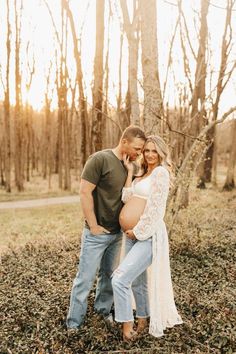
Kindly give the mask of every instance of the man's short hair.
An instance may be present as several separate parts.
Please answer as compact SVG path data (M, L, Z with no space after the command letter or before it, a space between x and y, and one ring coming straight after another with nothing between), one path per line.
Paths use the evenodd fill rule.
M145 141L146 139L146 137L144 131L138 126L134 125L130 125L124 130L121 136L121 139L126 139L130 141L134 138L139 138Z

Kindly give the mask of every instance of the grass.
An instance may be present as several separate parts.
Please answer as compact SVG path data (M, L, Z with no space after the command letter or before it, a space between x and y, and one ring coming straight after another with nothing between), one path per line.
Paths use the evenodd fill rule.
M0 211L0 245L2 249L0 287L0 354L14 353L67 354L90 353L157 353L166 354L185 353L189 354L204 353L231 354L236 352L236 334L234 329L236 321L235 295L235 265L236 227L236 191L223 192L208 185L207 190L191 190L191 198L189 208L180 211L170 239L170 252L172 275L177 306L185 324L167 330L164 337L157 339L145 334L132 344L124 344L121 340L119 325L115 333L110 333L93 310L95 287L91 292L88 303L88 312L85 322L78 335L69 338L64 324L68 308L71 285L75 275L80 243L80 234L82 227L82 215L78 204L51 206L40 208Z
M1 210L0 219L0 254L10 249L16 249L24 247L27 243L31 243L35 245L39 245L43 243L49 243L54 244L60 240L64 240L69 241L79 237L78 236L82 227L82 219L81 210L78 204L62 204L64 205L59 205L25 209L15 209Z
M0 188L0 202L14 201L21 200L25 200L43 198L72 195L78 194L79 186L79 181L72 174L72 187L71 191L61 190L58 186L58 175L52 175L51 180L51 188L49 188L48 179L43 180L41 175L35 175L31 177L30 182L24 182L24 191L19 193L14 185L13 185L11 193L7 193L4 188Z
M177 221L172 230L172 239L176 248L187 247L201 251L203 249L222 244L228 243L228 237L235 240L236 236L236 230L235 226L236 218L236 191L229 192L225 192L211 188L206 189L208 190L198 190L193 193L192 194L189 207L180 211L177 218ZM169 214L166 221L168 225Z
M171 266L177 305L185 323L167 331L163 338L157 339L145 334L132 344L122 344L118 327L115 335L109 332L93 311L94 288L89 298L88 316L79 334L73 338L66 336L65 319L68 307L71 283L76 271L76 262L78 257L80 240L79 236L82 227L81 214L78 205L54 206L30 210L4 211L1 215L0 237L2 244L6 246L11 243L7 253L2 255L1 276L0 311L2 315L0 322L0 354L15 353L116 353L226 353L230 354L236 351L234 325L236 321L234 299L235 233L236 227L235 208L236 192L225 193L209 189L192 194L190 208L181 211L170 242L171 250Z

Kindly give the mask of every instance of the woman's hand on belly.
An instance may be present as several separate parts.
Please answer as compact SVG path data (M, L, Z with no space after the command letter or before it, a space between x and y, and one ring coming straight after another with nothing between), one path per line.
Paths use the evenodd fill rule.
M126 231L125 232L126 236L131 239L134 240L136 239L135 234L134 236L133 230L128 230Z

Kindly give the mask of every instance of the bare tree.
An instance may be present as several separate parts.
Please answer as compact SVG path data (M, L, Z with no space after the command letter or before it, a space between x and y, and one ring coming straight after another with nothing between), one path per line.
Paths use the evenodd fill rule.
M63 109L63 134L64 140L63 138L64 152L64 189L66 190L70 190L71 188L71 175L70 171L71 165L71 160L70 155L71 145L70 136L71 136L69 120L69 112L67 100L68 92L68 82L67 59L67 50L68 44L67 46L68 38L68 19L66 16L66 19L64 29L65 42L64 47L65 47L64 52L65 50L64 69L65 73L64 75L63 92L64 90ZM66 13L62 6L64 16Z
M137 8L136 1L134 1L133 18L132 23L130 20L127 4L127 1L123 0L120 0L121 7L123 15L124 27L125 32L128 40L129 51L129 55L128 82L128 89L126 101L129 106L130 104L130 123L135 124L140 124L140 112L138 94L138 84L137 80L138 66L138 51L139 37L138 33L139 13L139 9Z
M144 107L143 118L145 131L148 133L155 133L160 132L159 126L161 121L156 118L156 115L163 116L163 107L162 96L159 77L158 64L157 32L157 15L156 0L149 0L148 2L144 0L139 0L141 24L141 36L142 58L143 85L144 93Z
M6 190L7 192L11 192L11 141L10 132L11 134L10 125L10 98L9 100L10 95L9 80L10 70L10 66L11 44L11 31L9 11L9 0L6 1L7 9L7 35L6 46L7 50L6 73L5 95L4 100L4 106L5 130L4 128L5 134L5 166L6 186Z
M194 83L192 86L191 113L190 120L190 131L193 136L197 136L201 130L204 125L206 125L207 121L205 106L206 98L206 77L207 73L206 64L206 47L208 32L207 18L209 6L209 2L202 0L201 3L200 28L199 33L199 43L197 56L194 55L196 62L195 76ZM186 180L182 187L182 191L181 202L182 206L187 206L189 202L189 191L190 175L190 171L196 163L196 158L198 155L197 152L192 160L192 167L187 172ZM204 183L202 175L203 167L203 163L201 163L198 169L199 179L198 185L202 187ZM189 148L191 141L188 140L186 147ZM203 148L201 146L200 150Z
M103 117L102 113L103 99L103 59L104 37L104 11L105 9L104 0L97 0L96 3L96 46L94 62L94 75L93 98L92 123L91 132L92 152L102 149L102 123Z
M15 129L14 127L15 133L15 147L14 151L15 157L15 181L18 191L23 191L24 187L23 181L24 181L22 157L22 148L23 150L22 141L22 113L21 90L21 84L20 61L20 53L21 37L20 39L21 31L21 19L23 4L22 0L19 2L16 0L14 0L15 22L15 103Z
M236 62L235 60L229 69L229 58L232 48L232 42L233 38L231 20L232 22L232 10L236 0L227 0L227 5L225 22L224 31L222 38L221 45L221 60L217 83L215 101L214 99L212 110L212 119L213 121L217 120L219 108L220 99L223 92L231 77L236 66ZM209 147L206 154L204 170L204 179L206 182L210 182L212 177L213 184L217 183L216 182L216 167L217 151L215 143L215 125L212 130L209 131L207 136ZM214 161L213 176L212 171L213 157L214 155Z
M60 53L59 63L57 63L57 68L56 83L58 99L58 127L57 132L58 136L56 146L56 171L59 175L59 188L70 189L71 187L71 176L70 172L71 162L71 158L70 154L71 144L70 140L71 134L70 130L71 126L69 119L69 111L67 102L68 86L69 76L67 66L67 49L68 27L68 19L72 28L72 35L74 39L75 31L73 17L67 1L65 0L61 0L61 34L60 36L55 24L52 12L46 0L43 1L47 7L52 20ZM63 183L63 177L64 179L64 186Z
M123 43L124 35L123 31L121 31L120 40L120 47L119 54L120 52L119 61L119 84L118 88L117 105L117 110L118 114L119 114L121 110L122 98L122 61L123 47Z
M104 98L103 107L102 124L102 131L106 133L102 135L104 136L103 140L102 145L103 148L108 146L110 138L110 122L105 118L108 114L108 110L109 100L108 96L109 90L109 73L110 75L109 68L109 64L110 44L110 25L112 17L111 1L109 0L109 12L108 16L107 33L108 31L107 40L107 49L105 63L105 72L104 77L105 75L104 86Z
M79 90L79 110L81 122L81 149L80 147L82 158L81 156L81 161L82 167L85 163L89 152L89 148L87 142L89 137L88 120L87 103L84 92L83 83L83 75L81 63L81 54L79 48L73 16L71 11L67 0L62 0L62 5L65 9L69 20L72 34L74 49L74 56L75 58L77 71L76 74Z
M33 76L35 72L35 59L33 54L32 60L30 63L30 42L29 44L28 42L26 51L27 53L27 59L28 79L26 84L27 96L25 108L25 129L26 127L24 134L24 144L26 159L26 180L29 181L30 179L30 166L31 155L32 133L32 109L30 105L28 100L28 96L32 82Z
M5 186L4 172L5 168L4 159L4 150L2 142L3 142L3 138L4 137L0 136L0 144L1 142L0 147L0 186Z
M192 95L191 104L191 111L189 129L192 136L197 136L203 127L206 123L206 113L205 108L206 94L206 90L205 86L207 70L206 69L206 46L208 31L207 21L207 17L209 6L209 2L202 0L201 3L200 28L199 31L199 40L198 51L197 56L193 53L196 63L194 84L192 84L190 79L188 61L185 46L182 39L182 47L185 60L185 72L189 78L190 90ZM186 207L189 202L189 195L190 173L193 167L196 162L196 157L192 159L192 164L186 172L184 182L181 186L180 197L180 201L181 207ZM185 17L181 5L181 1L179 1L179 11L183 18L185 24L186 22ZM193 142L188 139L185 145L186 152L190 147ZM200 177L200 179L204 177Z
M194 141L187 153L180 168L178 170L176 178L169 197L169 204L171 200L173 202L172 209L172 215L173 213L172 221L172 225L170 229L172 230L174 223L179 211L182 206L182 196L180 192L179 186L184 183L184 176L189 168L189 164L191 164L191 160L194 154L198 149L198 145L213 127L225 121L232 113L236 111L236 106L233 106L226 112L224 114L221 118L210 123L203 128L200 132L198 136Z
M52 125L51 118L51 108L52 98L50 95L50 89L49 91L50 83L50 76L52 63L51 62L49 69L46 81L47 81L46 87L45 98L45 118L44 131L43 138L44 136L43 153L42 152L43 157L42 166L43 178L46 179L48 174L49 184L49 188L51 187L51 183L52 163L51 142L51 123Z
M58 105L58 139L57 146L58 162L59 184L59 188L69 189L71 188L70 169L69 144L68 119L67 94L67 70L66 63L67 41L67 22L65 19L65 11L63 7L61 9L61 38L59 66L59 71L57 77L57 83ZM63 161L64 163L64 187L63 184Z
M231 147L228 165L227 174L223 189L226 190L232 190L235 186L234 172L236 164L236 119L234 119L233 123L233 127L232 138Z
M195 77L192 97L191 104L191 126L192 134L196 136L198 135L201 129L206 123L207 120L206 115L205 105L206 97L206 77L207 73L206 66L206 48L208 32L207 18L209 6L209 1L202 0L201 3L200 28L199 35L199 41L198 52L196 60L196 64Z

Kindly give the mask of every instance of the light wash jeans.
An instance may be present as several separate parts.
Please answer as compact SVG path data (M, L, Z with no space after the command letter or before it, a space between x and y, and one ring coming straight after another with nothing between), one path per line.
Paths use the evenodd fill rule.
M147 280L147 268L152 264L152 237L144 241L132 240L126 237L126 256L114 273L112 277L112 283L114 296L115 314L115 320L118 322L126 322L133 321L132 296L132 290L136 305L136 316L145 318L150 316L149 307L148 289Z
M114 234L104 234L93 236L87 228L84 228L82 235L82 240L78 271L74 280L73 283L70 300L70 305L66 323L68 328L78 328L82 323L86 314L87 308L87 299L96 277L98 269L98 279L94 306L96 311L105 315L109 314L113 301L113 294L111 282L111 276L115 269L119 263L122 240L122 233Z

